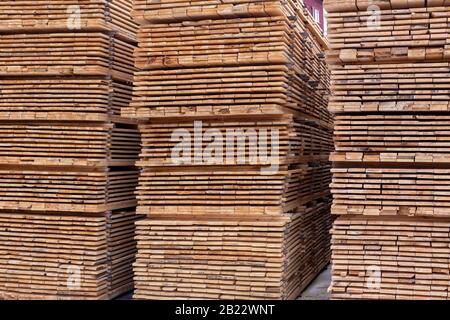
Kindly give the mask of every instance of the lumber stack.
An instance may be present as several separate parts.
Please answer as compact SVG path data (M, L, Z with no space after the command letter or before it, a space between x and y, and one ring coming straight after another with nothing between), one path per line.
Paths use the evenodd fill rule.
M332 288L334 298L383 299L448 299L448 290L449 274L448 269L449 243L449 230L450 222L448 218L429 218L421 217L412 219L407 217L386 217L382 219L375 217L368 217L354 215L337 219L333 229L333 284ZM373 271L382 273L380 286L376 285ZM381 267L373 270L371 265Z
M331 180L329 155L332 150L332 117L327 109L330 80L323 53L326 43L319 30L303 7L295 1L233 1L219 1L134 1L133 17L141 24L138 34L139 47L135 51L136 68L133 99L130 106L122 109L122 115L138 120L142 141L142 150L137 164L141 169L137 193L138 201L137 213L148 216L137 224L138 255L134 267L136 291L134 297L140 299L295 299L329 261L329 230L331 225L329 184Z
M115 32L119 37L131 40L135 39L136 35L136 25L131 18L131 2L118 0L52 0L51 3L47 0L25 1L18 2L14 0L4 0L0 5L0 29L2 33L30 32L34 32L38 30L46 30L67 32L69 30L101 31L105 33ZM78 14L81 19L77 19Z
M332 191L334 198L332 213L339 215L333 230L333 282L331 288L333 298L404 299L449 298L448 274L450 269L446 260L450 222L448 127L449 81L449 46L448 41L450 12L447 1L393 1L326 1L329 18L330 49L327 58L331 65L333 95L330 100L330 110L336 114L335 135L336 150L330 158L334 161Z
M0 5L0 130L2 137L0 146L0 299L110 299L133 289L132 266L136 251L136 243L134 239L135 222L138 218L135 211L136 202L134 194L138 179L138 170L134 165L140 150L139 132L134 121L120 117L120 109L129 105L132 93L133 57L136 27L130 19L131 1L121 0L106 1L60 0L56 1L3 1Z
M70 214L62 212L48 214L40 213L20 213L3 211L0 217L1 242L0 277L2 288L0 295L1 299L60 299L64 298L83 299L107 299L132 289L131 275L133 262L135 258L134 223L137 217L134 211L128 209L93 215L79 214Z
M259 299L295 299L299 294L299 289L308 285L329 261L329 238L327 234L330 224L328 203L319 203L301 212L288 216L269 219L223 217L212 220L201 217L181 219L178 216L140 220L137 226L138 254L134 269L137 289L137 298L163 299Z

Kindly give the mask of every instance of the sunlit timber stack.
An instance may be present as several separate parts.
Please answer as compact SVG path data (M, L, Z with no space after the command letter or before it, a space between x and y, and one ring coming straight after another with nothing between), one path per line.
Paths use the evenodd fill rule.
M329 75L323 53L327 46L319 28L298 1L163 1L153 2L138 0L134 2L133 18L140 24L138 35L139 48L135 52L135 63L139 71L135 73L133 100L129 107L123 109L122 115L139 120L143 147L138 164L141 169L138 191L138 213L148 216L137 223L138 254L134 268L136 289L134 297L140 299L295 299L305 287L329 262L329 230L331 225L329 184L331 180L329 155L332 150L332 118L327 109L329 89Z
M134 223L136 219L134 194L139 171L133 166L139 154L139 135L134 121L120 117L120 109L128 105L131 99L136 25L130 19L131 1L121 0L59 0L1 1L0 6L0 166L0 299L105 299L112 298L132 289L132 266L135 256Z
M333 96L330 100L330 110L336 114L335 141L336 152L330 157L334 163L332 190L334 198L332 213L339 216L333 228L332 252L333 267L332 298L340 299L448 299L450 287L449 253L450 203L449 187L450 183L450 129L449 122L450 58L449 35L450 3L446 1L329 1L325 4L328 12L330 48L327 59L331 66Z

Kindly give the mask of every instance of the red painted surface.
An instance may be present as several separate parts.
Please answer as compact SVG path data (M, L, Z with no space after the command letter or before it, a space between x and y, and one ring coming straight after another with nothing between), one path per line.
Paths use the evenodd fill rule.
M314 9L318 10L320 18L318 22L322 29L323 31L324 29L324 9L323 0L303 0L303 1L305 5L314 17Z

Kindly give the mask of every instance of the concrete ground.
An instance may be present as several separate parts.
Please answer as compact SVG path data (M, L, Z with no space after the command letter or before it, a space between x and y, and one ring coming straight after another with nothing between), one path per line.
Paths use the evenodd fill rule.
M327 292L330 285L331 281L331 265L326 270L321 273L303 293L298 300L329 300L331 295Z
M121 296L116 298L115 300L132 300L133 292L128 292L130 293L127 293Z
M331 267L329 267L321 273L311 284L299 298L298 300L329 300L330 298L328 291L331 281ZM132 293L128 293L118 298L117 300L132 300Z

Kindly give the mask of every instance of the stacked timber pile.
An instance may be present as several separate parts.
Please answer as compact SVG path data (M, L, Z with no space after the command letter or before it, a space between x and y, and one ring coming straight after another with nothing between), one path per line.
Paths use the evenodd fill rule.
M138 213L148 216L137 224L138 255L134 267L136 291L135 298L146 299L208 298L213 299L294 299L329 261L329 230L331 225L329 184L331 180L329 155L332 150L332 118L327 109L329 89L329 76L324 59L325 41L305 9L295 1L226 1L164 1L135 1L133 15L141 25L138 35L139 47L135 53L137 71L132 103L121 114L139 120L143 146L138 164L142 168L138 190Z
M331 44L328 59L331 64L333 94L329 107L336 115L335 141L337 150L330 158L334 161L332 191L334 198L332 213L339 215L333 230L333 282L331 288L333 298L374 298L401 299L450 298L448 248L450 221L450 199L448 188L450 181L449 116L450 88L449 41L448 43L450 10L446 1L341 1L325 1L329 14L329 35Z
M2 1L0 9L0 130L2 138L0 145L0 297L7 299L108 299L133 289L132 266L136 251L134 236L136 216L134 193L138 178L138 170L133 166L139 155L140 141L136 123L120 117L120 109L128 105L132 95L133 55L136 25L129 21L132 1L109 1L60 0L56 1Z
M100 31L104 33L114 32L121 38L134 40L136 35L136 25L131 18L131 1L115 0L43 0L25 1L5 0L0 3L0 31L3 33L15 33L17 32L32 33L38 30L60 31L65 32L69 29L73 30Z

